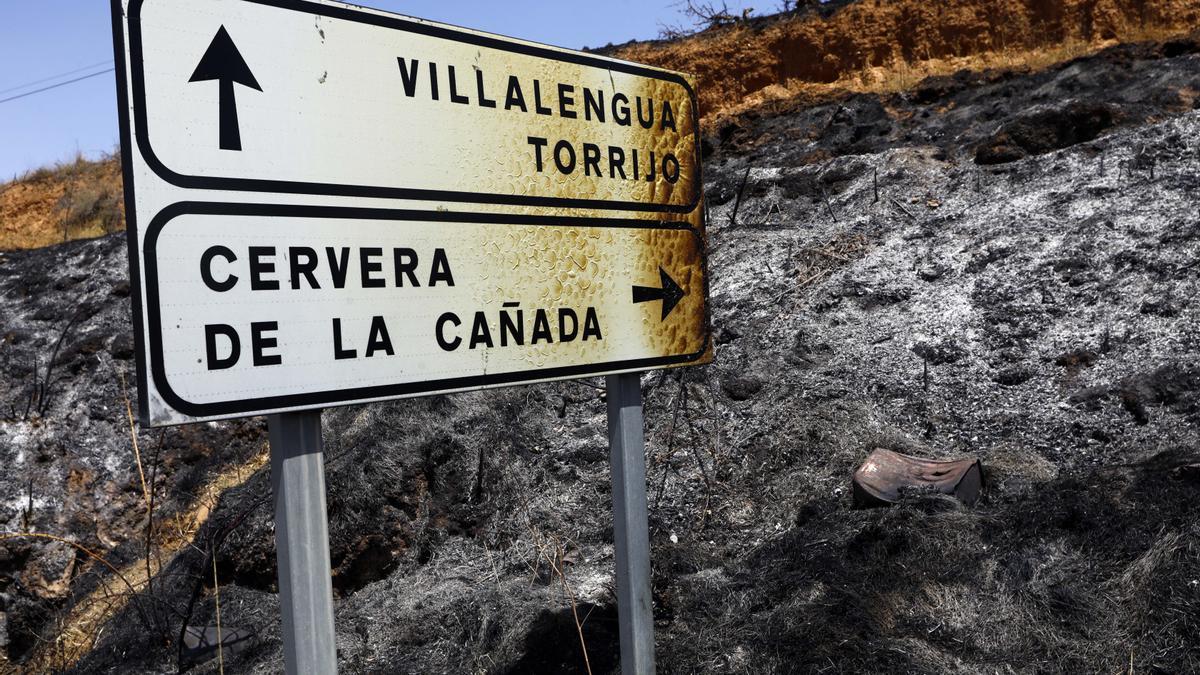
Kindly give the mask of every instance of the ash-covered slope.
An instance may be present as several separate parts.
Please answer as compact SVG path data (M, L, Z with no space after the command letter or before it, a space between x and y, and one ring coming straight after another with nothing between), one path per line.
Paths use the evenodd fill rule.
M261 466L265 440L260 419L220 425L195 425L162 432L139 432L137 452L131 434L130 406L135 409L134 345L130 321L128 268L123 234L110 236L28 251L0 253L0 441L0 644L0 672L5 671L5 657L36 672L78 656L107 614L113 588L121 592L114 608L123 605L128 586L115 578L114 568L135 588L144 580L147 537L155 552L153 566L187 543L206 514L224 475ZM147 532L148 496L154 493L155 526ZM66 625L80 634L63 633ZM102 557L111 569L91 555Z
M1104 54L1043 74L932 82L912 96L863 97L743 119L710 138L706 170L717 363L645 377L658 654L662 672L1063 672L1200 670L1200 558L1196 469L1200 459L1200 153L1200 114L1179 103L1200 74L1200 56L1160 46L1130 53L1119 68ZM613 672L617 649L612 587L610 496L600 383L591 380L332 410L325 416L340 663L346 672L584 672L575 616L579 617L592 672ZM136 513L141 492L121 416L92 408L120 404L116 343L128 329L119 285L124 259L120 241L109 239L5 256L2 307L21 337L4 343L5 397L23 401L19 364L52 349L61 327L83 303L70 293L96 286L78 335L98 330L100 348L63 351L44 419L0 425L0 451L14 471L2 484L8 530L18 529L27 472L58 487L75 463L97 473L87 490L123 489L122 513ZM79 673L173 671L181 617L196 626L216 623L211 550L215 549L222 626L255 630L257 643L224 663L241 672L276 672L281 664L268 478L264 469L222 495L211 517L141 596L105 623L97 645L74 667ZM988 491L973 509L939 496L915 494L891 510L853 510L848 475L873 446L936 457L976 454L984 460ZM184 509L189 465L226 469L261 441L261 426L250 422L167 431L161 508ZM71 607L81 589L37 618L14 599L31 597L24 570L42 549L4 543L9 639L32 627L53 641L55 607ZM84 536L74 509L46 500L40 525ZM123 555L137 563L138 522L129 515ZM1111 111L1106 125L1070 112L1077 104ZM976 164L981 147L1016 149L993 164Z

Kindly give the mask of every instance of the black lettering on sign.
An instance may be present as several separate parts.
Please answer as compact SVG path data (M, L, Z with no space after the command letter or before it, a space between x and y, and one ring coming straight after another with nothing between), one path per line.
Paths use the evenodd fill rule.
M663 101L663 106L662 119L660 128L665 131L669 129L673 132L677 132L675 121L675 117L671 107L670 101Z
M639 123L643 128L648 129L652 127L654 118L653 111L653 99L647 99L647 105L648 111L645 117L643 117L643 99L639 95L636 100L637 115Z
M668 182L673 184L678 181L680 174L680 164L677 158L672 154L669 153L664 156L662 166L662 173Z
M252 362L255 367L273 365L278 365L282 363L282 356L277 354L266 354L264 350L275 348L277 344L277 338L265 336L266 332L274 332L278 330L278 322L257 322L251 323Z
M455 286L455 279L445 248L434 248L430 254L421 254L414 248L398 247L387 249L376 246L352 247L325 247L323 256L317 249L307 246L290 246L282 251L273 246L250 246L247 250L251 289L256 291L279 290L284 282L275 275L286 278L289 290L323 289L323 282L318 278L321 265L328 264L331 288L344 289L348 284L365 289L383 289L392 283L390 273L394 269L394 284L396 288L429 286ZM230 291L239 281L239 277L226 268L228 264L238 260L238 256L228 248L220 245L209 247L200 256L200 276L207 288L217 292ZM278 269L276 258L286 250L283 265L286 269ZM349 280L353 257L354 279Z
M585 87L583 90L585 115L585 120L591 121L594 115L597 121L601 123L605 123L604 94L603 90L592 90Z
M345 287L345 283L348 271L350 250L344 246L340 251L339 257L335 257L335 249L332 247L326 247L327 260L330 267L334 288L341 289Z
M584 328L582 336L582 341L587 341L590 335L599 341L603 339L601 332L597 315L594 307L588 307L586 311L585 318Z
M543 167L542 148L546 146L548 142L547 138L542 138L530 136L527 140L529 144L534 146L535 152L536 169L539 173L543 171Z
M624 165L625 161L625 154L622 148L614 146L609 146L608 150L609 168L610 178L616 178L616 173L619 172L622 179L627 179Z
M382 263L375 259L382 256L382 249L377 247L364 247L359 250L361 282L363 288L380 288L385 287L386 283L384 279L380 277L375 277L371 275L382 270Z
M515 75L511 75L509 78L505 104L505 110L511 110L515 107L519 107L522 112L528 112L520 85L519 79Z
M583 156L583 162L586 176L601 176L600 161L601 153L598 145L591 143L584 143L583 146L584 151Z
M347 349L343 347L343 342L340 317L332 319L334 347L334 356L336 360L352 359L357 357L357 351L353 349Z
M603 339L598 316L594 307L588 307L585 311L582 334L580 330L579 312L569 307L557 308L557 326L552 323L553 310L538 309L527 312L519 308L520 302L504 302L498 316L499 347L535 345L572 342L576 340ZM435 335L439 348L450 353L461 347L464 339L451 330L462 325L458 315L452 312L445 312L436 320ZM466 345L468 349L493 348L497 346L492 325L482 310L474 313L469 341Z
M448 75L450 96L450 100L455 103L464 104L468 104L470 99L466 96L458 93L454 66L448 66Z
M435 286L440 282L445 283L452 288L455 284L444 248L437 248L434 252L434 258L430 274L429 287Z
M542 104L541 93L541 82L537 79L533 79L534 89L534 94L535 112L540 115L549 115L553 114L550 108Z
M483 74L482 70L476 68L477 91L479 103L480 106L487 108L496 108L496 100L486 98L485 94Z
M231 263L237 260L236 255L228 247L216 245L209 248L202 254L200 267L201 277L206 286L215 292L224 292L232 289L239 279L236 275L230 274L222 281L218 282L213 275L212 270L213 259L219 256Z
M578 333L578 318L576 313L571 308L559 308L558 313L559 342L569 342L574 340ZM566 327L568 318L570 321L570 331Z
M660 176L671 184L678 182L681 176L681 162L673 153L667 152L660 158L655 150L648 150L648 161L642 163L641 158L646 157L636 148L631 148L632 161L628 163L632 170L632 179L636 181L655 182ZM566 139L555 142L552 154L554 168L562 175L570 175L577 169L579 156L575 144ZM581 145L583 172L586 177L605 177L601 165L604 153L600 145L584 141ZM607 146L608 179L628 179L625 149L617 146ZM548 144L547 138L527 137L528 143L534 146L534 158L537 171L544 172L546 167L543 150Z
M227 369L236 364L240 356L240 341L236 330L231 326L224 324L205 325L205 345L208 371ZM229 342L229 355L223 358L218 355L217 337L224 336Z
M373 316L368 342L364 357L372 357L376 351L382 351L388 355L394 355L392 344L387 329L386 324L382 316Z
M275 266L273 262L263 260L263 258L275 256L275 247L251 246L248 250L250 266L251 290L279 290L279 284L277 280L263 278L263 274L270 274L274 272Z
M446 324L451 323L456 327L460 326L461 322L456 314L448 312L443 314L437 319L435 334L439 347L446 351L453 351L458 348L462 341L460 337L454 336L453 339L447 339L445 331Z
M415 270L418 264L417 255L413 249L407 248L398 248L394 250L394 262L396 270L396 287L404 287L404 281L403 280L406 276L410 285L414 287L419 287L420 285L415 275Z
M547 315L544 309L538 309L536 312L530 345L536 345L540 340L551 344L553 340Z
M498 89L504 89L504 110L575 120L582 117L585 121L627 127L637 126L646 130L679 133L677 112L682 102L630 94L615 90L611 92L574 83L522 77L511 73L500 74L489 82L483 67L476 63L471 64L475 77L475 99L471 99L467 90L460 91L457 67L465 68L467 64L444 66L450 89L450 100L455 103L493 109L499 109ZM559 139L528 136L527 143L532 146L535 171L545 173L549 165L561 175L570 177L582 163L583 176L634 181L676 183L682 178L682 163L675 154L658 149L622 147L577 138ZM419 81L423 72L419 59L397 57L402 87L406 96L413 97L422 93ZM430 61L428 71L430 98L438 101L438 66ZM658 146L670 148L681 147L677 138ZM525 95L532 84L532 111ZM491 98L486 91L489 86L495 89ZM691 109L683 101L683 111ZM593 140L604 141L601 134ZM607 171L601 166L607 159Z
M474 349L480 345L484 345L489 348L494 346L489 327L484 312L480 311L475 313L469 348Z
M516 345L524 344L524 331L523 318L524 314L523 310L517 309L512 315L507 309L519 307L519 303L507 302L503 304L500 317L501 346L508 346L510 337Z
M618 92L613 95L612 100L612 115L615 122L620 126L630 126L631 122L630 109L628 105L629 100L627 96Z
M555 145L554 156L554 161L556 166L560 173L568 175L574 171L576 164L576 153L573 146L567 140L561 140ZM569 161L565 162L562 158L563 150L565 150Z
M408 60L409 66L406 70L405 63L406 60L402 57L397 57L398 64L400 69L403 86L406 96L413 97L416 91L416 82L417 78L416 73L418 61L414 59Z
M318 263L318 257L316 251L309 247L289 247L290 269L290 284L293 289L299 289L299 279L302 274L307 279L310 289L320 289L314 273Z
M524 113L530 112L524 93L528 84L532 84L534 113L546 116L557 115L564 119L577 119L579 115L578 105L582 105L584 119L589 122L607 123L609 115L618 126L632 126L635 113L638 124L645 129L653 128L657 118L659 130L678 133L675 105L668 99L659 100L657 117L654 98L638 96L632 102L628 94L614 90L606 104L605 91L567 82L546 82L534 77L523 84L519 75L508 74L505 86L504 109L508 111L519 110ZM419 94L420 60L397 56L403 92L411 98ZM476 63L471 63L475 76L476 105L483 108L498 109L498 100L487 95L487 79L483 68ZM448 64L445 68L452 102L469 106L472 102L466 92L459 92L456 66ZM431 100L439 100L438 65L433 62L428 62L429 93Z
M558 86L559 112L561 117L571 119L577 118L577 114L573 107L575 103L573 96L575 88L571 84L560 83Z

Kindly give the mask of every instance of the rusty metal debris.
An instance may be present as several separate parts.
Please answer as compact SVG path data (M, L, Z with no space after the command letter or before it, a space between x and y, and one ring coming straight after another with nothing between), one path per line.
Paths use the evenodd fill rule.
M968 505L976 503L983 485L982 465L977 458L967 458L955 460L933 460L909 456L885 449L874 449L852 477L853 493L856 504L861 507L886 506L899 501L902 488L924 488L951 495Z

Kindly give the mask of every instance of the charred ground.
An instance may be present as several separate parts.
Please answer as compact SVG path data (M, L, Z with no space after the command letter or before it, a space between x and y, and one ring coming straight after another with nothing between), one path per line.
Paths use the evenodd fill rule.
M1200 50L1195 39L1118 47L1039 73L971 72L926 81L910 93L813 98L728 119L705 140L716 364L645 376L655 603L660 667L665 672L1190 672L1200 670L1200 505L1200 304L1200 152ZM329 503L340 661L349 672L583 672L574 616L580 616L592 670L609 673L617 664L609 486L601 383L591 380L333 410L326 413ZM0 488L6 531L51 530L136 568L144 548L145 511L118 376L131 370L123 241L113 237L3 256L0 279L6 323L0 360L5 472ZM26 539L0 542L8 657L27 666L71 663L78 672L156 672L175 669L180 623L214 624L213 550L223 625L256 631L256 645L225 662L232 669L271 673L280 661L269 481L263 468L220 494L214 510L134 601L119 602L96 642L54 661L62 624L110 572L82 554ZM139 444L147 472L156 466L157 523L191 510L213 475L227 475L262 452L263 427L252 421L143 433ZM873 446L933 457L979 455L988 478L984 499L972 509L937 495L913 494L893 509L854 510L848 476ZM47 590L60 559L70 559L69 586Z

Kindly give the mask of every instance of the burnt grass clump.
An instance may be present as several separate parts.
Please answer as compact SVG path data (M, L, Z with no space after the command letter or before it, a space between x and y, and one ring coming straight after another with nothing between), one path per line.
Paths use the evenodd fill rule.
M661 672L770 673L1199 672L1200 624L1200 303L1199 137L1200 58L1192 40L1173 45L1125 45L1039 73L965 73L925 82L909 93L773 105L724 122L704 142L715 364L644 376L657 655ZM327 410L323 415L339 662L345 672L616 673L619 655L613 588L612 528L603 380L593 379ZM9 663L34 671L47 662L78 673L174 671L183 662L177 638L187 625L248 629L254 640L223 663L231 672L278 672L281 656L269 469L252 463L266 441L261 420L144 431L137 436L156 499L156 531L184 531L184 545L166 550L151 587L120 595L98 624L71 623L111 572L65 550L74 567L60 579L64 552L42 541L0 540L0 640ZM111 237L0 256L0 391L1 515L7 532L44 531L78 540L126 572L142 565L147 518L130 440L121 376L133 378L124 242ZM912 491L891 509L855 509L849 476L873 448L936 458L979 457L987 480L983 497L971 508L943 495ZM91 626L76 652L46 650L67 626ZM1001 141L1018 150L997 163L977 163L979 148ZM191 531L177 525L205 511ZM217 672L211 659L193 672Z
M1054 479L1034 492L969 510L943 496L918 497L891 510L846 512L832 505L775 541L754 550L735 568L725 568L726 584L690 588L673 612L705 616L725 628L712 635L744 635L762 639L777 672L818 672L832 664L848 672L943 672L963 663L1002 664L1035 672L1075 672L1130 656L1170 673L1180 663L1189 664L1198 625L1192 614L1200 594L1194 579L1200 555L1195 544L1195 488L1150 465ZM688 662L710 662L714 667L737 669L737 664L712 660L719 648L696 633L672 643ZM724 644L725 655L737 655L736 642Z

